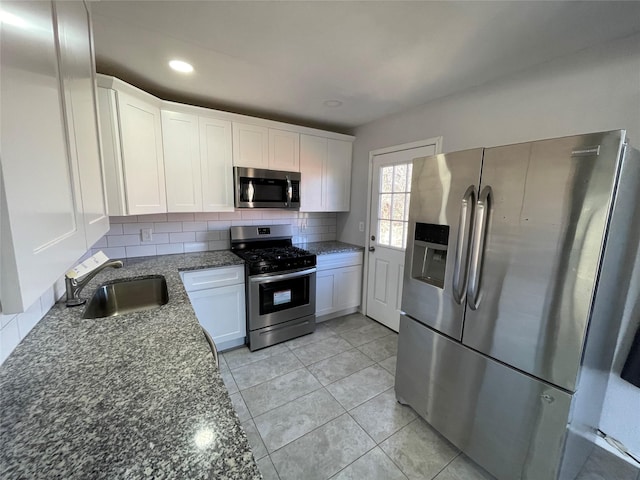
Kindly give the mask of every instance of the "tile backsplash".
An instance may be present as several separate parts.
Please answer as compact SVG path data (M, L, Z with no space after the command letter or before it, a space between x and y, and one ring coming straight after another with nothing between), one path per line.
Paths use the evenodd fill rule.
M61 278L58 282L50 288L23 313L15 314L0 314L0 364L2 364L9 355L34 327L44 316L54 304L64 293L64 282Z
M173 213L115 217L110 217L111 229L91 249L92 254L102 250L109 258L123 258L215 250L230 249L229 227L238 225L283 224L291 224L293 231L293 243L300 243L336 240L336 213L309 213L271 210L243 210L234 212L208 213ZM151 229L152 237L150 241L143 241L141 233L142 229Z

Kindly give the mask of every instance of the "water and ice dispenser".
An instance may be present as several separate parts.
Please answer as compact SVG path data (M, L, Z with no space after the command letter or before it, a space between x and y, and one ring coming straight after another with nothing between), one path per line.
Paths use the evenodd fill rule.
M416 222L413 249L413 257L411 269L411 276L415 279L435 286L442 289L444 285L449 234L449 226Z

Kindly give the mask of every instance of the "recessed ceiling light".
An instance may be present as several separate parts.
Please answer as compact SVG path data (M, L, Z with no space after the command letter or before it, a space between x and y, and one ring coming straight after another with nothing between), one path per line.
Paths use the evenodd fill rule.
M325 102L324 100L324 105L327 107L333 108L340 107L343 103L342 101L338 100L326 100Z
M183 73L189 73L193 71L193 66L190 64L186 62L179 60L172 60L169 62L169 66L176 71Z

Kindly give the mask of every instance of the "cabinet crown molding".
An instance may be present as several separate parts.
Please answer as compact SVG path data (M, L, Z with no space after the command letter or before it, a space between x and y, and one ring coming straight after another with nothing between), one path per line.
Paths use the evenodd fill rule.
M112 76L101 74L97 74L97 80L98 86L119 91L127 91L136 95L142 95L150 97L149 101L155 101L160 109L177 112L208 116L212 115L219 119L248 124L275 129L279 129L303 134L319 136L333 139L353 142L355 138L354 136L281 122L218 110L197 106L164 100L152 95L145 91Z

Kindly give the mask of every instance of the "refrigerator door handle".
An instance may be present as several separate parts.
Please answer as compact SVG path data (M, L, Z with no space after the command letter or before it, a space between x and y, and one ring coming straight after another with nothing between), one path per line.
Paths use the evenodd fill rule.
M467 301L469 306L472 310L476 310L480 303L481 298L480 291L481 286L480 282L482 271L482 263L484 252L484 247L489 220L491 205L493 199L491 186L485 186L480 193L477 203L475 225L473 235L469 282L467 286Z
M472 234L472 226L475 210L476 190L474 185L470 185L463 196L461 205L454 268L452 285L453 289L453 297L457 304L462 304L467 283L469 258L469 246Z

